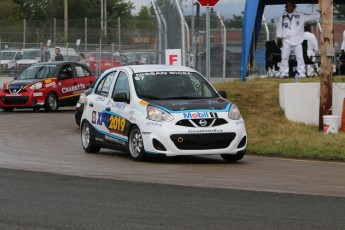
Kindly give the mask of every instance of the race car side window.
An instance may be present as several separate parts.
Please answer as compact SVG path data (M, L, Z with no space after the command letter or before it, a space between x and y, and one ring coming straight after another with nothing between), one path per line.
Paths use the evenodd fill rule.
M107 97L109 93L111 85L112 82L116 74L116 71L110 73L101 80L97 86L96 91L95 89L95 94L101 95L105 97Z
M115 86L112 97L116 96L115 95L115 94L122 93L126 93L128 102L130 99L130 94L129 83L127 75L123 72L120 72L115 84Z
M87 69L80 65L75 65L75 68L77 77L80 77L78 78L82 77L89 76L91 75L89 71Z

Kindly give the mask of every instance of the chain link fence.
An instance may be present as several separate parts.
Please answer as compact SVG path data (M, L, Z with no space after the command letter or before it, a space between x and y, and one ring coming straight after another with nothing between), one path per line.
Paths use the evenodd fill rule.
M100 20L82 19L71 19L67 21L67 31L65 31L65 20L32 20L12 21L0 20L0 50L4 51L28 49L37 49L41 51L41 57L43 51L48 48L60 47L71 48L78 52L111 52L115 59L120 58L121 65L134 64L144 64L165 63L165 49L181 49L183 42L181 29L184 25L179 16L179 9L175 0L165 0L156 5L161 19L161 26L155 17L144 19L126 19L108 20L106 26L101 28ZM215 12L211 11L210 20L210 52L211 78L235 78L239 78L240 74L242 39L242 29L226 28L225 34L220 20ZM195 12L194 16L186 16L184 19L190 31L185 30L184 48L191 66L206 76L206 19L205 15L198 16ZM269 22L267 34L264 25L261 29L255 52L251 54L253 60L248 68L251 74L266 75L265 62L265 41L275 39L275 25ZM335 51L339 51L342 40L342 33L345 29L345 21L335 21L334 28ZM0 74L19 74L12 69L15 65L6 64L1 60ZM321 36L315 25L314 30L320 42ZM225 75L223 67L225 61ZM13 59L12 64L17 60ZM226 45L224 51L224 41ZM223 57L225 52L225 60Z

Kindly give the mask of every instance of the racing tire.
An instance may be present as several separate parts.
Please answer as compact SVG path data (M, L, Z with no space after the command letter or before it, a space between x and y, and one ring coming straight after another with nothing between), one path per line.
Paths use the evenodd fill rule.
M84 151L88 153L98 153L100 150L100 146L97 145L95 141L95 133L94 129L90 123L86 121L84 121L81 128L81 140Z
M2 108L4 112L11 112L15 109L12 107L4 107Z
M221 157L227 162L235 162L241 160L244 156L246 152L246 150L241 150L243 151L240 151L235 154L221 154Z
M141 161L145 160L146 156L144 149L143 139L142 134L138 127L136 126L135 126L131 129L129 137L129 148L130 154L133 160L137 161Z
M44 107L47 112L53 112L57 111L58 107L58 103L57 96L53 93L51 91L51 94L50 92L46 98L45 102Z

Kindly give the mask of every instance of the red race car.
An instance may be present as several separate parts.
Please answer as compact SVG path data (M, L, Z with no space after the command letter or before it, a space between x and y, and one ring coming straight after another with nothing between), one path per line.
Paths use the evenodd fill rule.
M87 66L85 65L73 62L51 62L47 63L39 63L31 66L24 70L20 75L10 82L0 84L0 108L7 112L13 111L16 108L32 108L36 110L43 108L47 111L51 112L56 111L59 107L68 106L75 106L81 93L87 89L97 78Z

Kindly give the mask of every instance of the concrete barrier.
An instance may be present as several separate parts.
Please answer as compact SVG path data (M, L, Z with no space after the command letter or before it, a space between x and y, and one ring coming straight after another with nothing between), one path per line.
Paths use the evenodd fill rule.
M320 83L283 83L279 85L279 100L281 108L284 110L286 118L291 121L304 123L306 124L319 125L319 118L320 96ZM332 114L340 117L342 116L343 100L345 97L345 83L333 83L332 108ZM339 119L339 128L341 125L341 119Z

